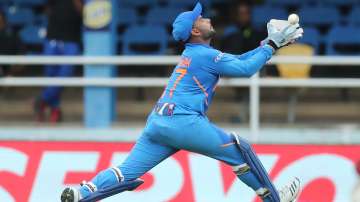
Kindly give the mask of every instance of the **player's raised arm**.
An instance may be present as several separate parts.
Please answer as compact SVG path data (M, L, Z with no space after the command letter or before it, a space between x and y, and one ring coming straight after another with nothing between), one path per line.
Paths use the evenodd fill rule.
M242 55L238 56L233 55L225 53L220 53L214 61L215 71L219 74L224 76L241 77L250 77L262 68L266 62L270 59L272 55L276 50L293 42L300 37L299 32L300 28L299 24L290 24L286 26L286 27L279 31L272 23L268 23L268 36L263 45L257 48Z
M259 52L260 51L262 47L260 46L252 50L246 52L240 55L233 55L237 58L243 60L247 59L252 56Z
M250 77L263 67L263 66L271 57L274 51L274 49L268 45L262 47L259 51L253 55L248 57L245 59L239 59L237 56L225 53L220 53L214 61L214 68L217 73L222 76L237 77Z

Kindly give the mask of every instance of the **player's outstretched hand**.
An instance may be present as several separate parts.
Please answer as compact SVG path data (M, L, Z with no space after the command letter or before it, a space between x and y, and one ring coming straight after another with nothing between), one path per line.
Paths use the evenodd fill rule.
M268 33L268 37L265 41L275 49L277 49L295 42L297 40L302 37L303 33L303 30L298 23L294 24L291 24L286 21L284 22L285 24L280 25L273 21L270 21L267 25Z

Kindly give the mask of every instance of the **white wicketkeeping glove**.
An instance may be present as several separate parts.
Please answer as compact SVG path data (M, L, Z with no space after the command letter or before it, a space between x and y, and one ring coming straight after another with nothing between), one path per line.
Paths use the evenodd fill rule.
M278 20L272 19L268 24L267 22L268 35L267 39L264 40L264 43L268 43L273 46L275 45L277 47L272 47L276 49L277 49L294 42L303 36L303 30L298 23L296 24L291 24L287 21L283 20Z

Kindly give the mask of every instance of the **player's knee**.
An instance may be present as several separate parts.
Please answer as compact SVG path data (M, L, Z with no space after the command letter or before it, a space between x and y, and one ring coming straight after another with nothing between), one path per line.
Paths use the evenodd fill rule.
M82 192L82 194L80 194L84 197L90 194L91 193L95 192L97 191L97 187L93 182L89 182L83 181L84 182L80 183L81 187L85 189L82 190L86 192Z
M271 193L269 189L265 188L258 188L260 189L256 190L256 193L260 198L264 200L265 199L270 197L271 195Z
M231 134L235 142L240 148L241 150L245 151L249 151L253 150L251 145L247 140L243 138L239 135L234 132L231 133Z
M121 182L125 180L125 178L121 171L118 167L112 167L107 170L111 171L116 178L118 182Z
M250 172L251 168L250 167L247 163L243 163L243 164L235 166L232 166L233 172L237 175L239 176L247 173Z

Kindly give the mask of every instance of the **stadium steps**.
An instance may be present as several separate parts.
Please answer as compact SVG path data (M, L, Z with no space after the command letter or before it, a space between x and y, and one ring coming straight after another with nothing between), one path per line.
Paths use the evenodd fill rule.
M296 113L296 121L302 123L325 122L355 122L360 120L360 91L356 89L350 89L346 91L339 89L303 89L299 91L298 100L298 104L295 109ZM245 123L249 120L248 103L248 89L244 88L223 88L219 87L216 93L215 99L209 111L209 117L214 121L228 123ZM33 122L32 103L33 98L40 93L40 88L4 88L0 90L0 124L22 122ZM125 88L119 88L117 109L118 113L118 121L128 121L141 122L145 121L147 115L162 92L162 88L141 89ZM287 117L289 93L294 91L294 89L281 88L265 88L261 90L261 118L263 122L270 123L287 123ZM64 117L65 123L81 123L83 111L83 93L81 88L68 88L64 91L62 104L64 108ZM139 97L144 97L143 101L139 101ZM345 93L348 98L343 99Z
M301 102L296 107L297 121L306 123L319 122L330 122L334 121L339 122L353 122L360 119L360 105L356 102ZM248 105L244 103L216 101L209 111L209 116L213 121L220 122L248 122ZM2 100L0 107L0 124L8 122L33 122L33 117L32 110L29 106L31 100L6 101ZM118 117L118 121L145 121L147 114L152 108L154 102L147 102L122 101L117 104ZM271 123L286 123L287 117L287 102L262 102L261 111L261 117L263 121ZM82 119L83 107L82 103L78 101L63 101L64 118L65 122L73 123L80 123Z

